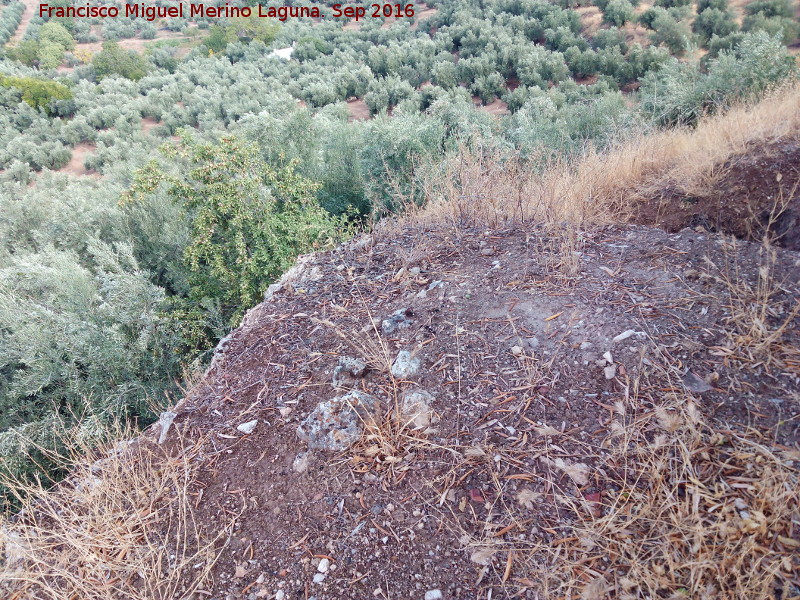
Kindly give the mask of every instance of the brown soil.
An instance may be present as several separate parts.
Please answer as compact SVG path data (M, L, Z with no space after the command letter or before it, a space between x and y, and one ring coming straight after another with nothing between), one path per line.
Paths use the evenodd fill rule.
M792 250L800 250L800 140L791 140L778 143L729 161L713 170L717 175L708 192L697 196L688 196L674 187L668 187L638 206L636 222L658 226L672 232L688 227L701 227L710 231L727 233L743 239L761 240L768 227L771 236L777 236L776 244Z
M475 96L472 99L474 105L483 111L493 115L505 115L510 114L507 104L498 98L489 103L484 105L479 97Z
M72 157L69 162L59 170L59 172L82 176L90 175L99 177L99 174L93 170L87 170L84 165L86 156L96 149L96 145L92 143L87 142L74 145Z
M30 22L35 15L40 3L35 0L21 0L25 6L23 14L19 25L14 35L10 38L9 43L14 45L20 42Z
M349 118L349 122L358 121L370 120L371 116L370 110L364 101L359 99L347 100L347 107L350 115Z
M142 132L148 133L160 123L159 121L152 117L144 117L142 120Z
M211 370L175 410L178 414L169 443L198 444L204 467L196 502L199 520L211 531L235 517L236 528L205 593L214 598L274 598L279 589L289 598L423 598L427 590L442 590L444 598L533 597L537 572L518 559L539 543L559 545L575 515L552 499L551 490L534 482L553 460L584 463L596 475L583 486L564 478L557 483L560 493L588 498L604 493L603 469L613 469L602 449L617 408L634 395L643 408L630 418L644 418L663 394L689 393L681 382L686 370L711 383L707 392L693 394L701 410L724 429L762 431L763 439L790 446L799 442L798 356L790 354L768 373L727 350L726 288L703 257L743 264L739 276L752 283L757 274L759 246L744 242L732 249L716 237L689 232L674 234L638 226L584 232L571 257L578 261L575 277L563 278L554 267L564 255L543 231L530 227L494 231L411 228L384 238L368 238L306 259L303 271L245 317L243 325L221 344ZM419 387L432 392L441 421L428 438L403 438L393 455L370 455L363 445L340 454L312 453L306 470L294 467L307 448L296 436L297 426L320 403L338 394L331 386L331 372L344 355L371 361L371 370L355 385L390 405L399 392ZM775 298L775 316L799 294L800 268L795 253L779 251L775 275L787 283ZM380 343L392 359L400 349L413 349L423 365L419 375L398 382L381 365ZM475 539L513 549L508 560L476 559L472 544ZM400 309L411 319L410 327L379 337L380 322ZM572 435L554 446L540 434L544 425ZM320 584L312 581L322 558L335 565ZM519 494L532 488L543 499L519 508ZM602 355L611 352L616 373L606 377ZM504 508L522 509L525 519L510 522ZM798 347L800 331L789 328L785 344ZM244 436L236 426L259 419L253 433ZM613 338L628 330L642 332L615 343Z
M122 39L117 42L120 47L129 50L133 50L137 52L143 52L147 46L163 39L173 39L188 42L192 41L192 38L185 37L181 32L167 30L162 28L157 31L155 38L151 39L133 38ZM94 53L101 51L104 41L87 43L76 43L76 50L88 51Z

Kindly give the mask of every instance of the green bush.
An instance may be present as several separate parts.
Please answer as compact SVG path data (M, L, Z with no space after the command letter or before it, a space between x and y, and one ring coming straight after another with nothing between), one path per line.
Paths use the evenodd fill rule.
M267 286L289 267L299 254L327 246L347 236L347 229L340 220L329 216L316 201L317 185L297 174L292 164L276 169L262 159L256 146L230 137L222 137L218 143L198 143L186 134L177 144L163 147L166 157L174 160L173 169L164 169L154 161L138 172L129 197L134 201L155 192L162 186L170 198L185 210L190 220L190 240L183 254L189 270L189 299L195 306L214 305L232 326L247 309L260 301Z
M603 11L603 22L610 25L621 26L627 22L633 20L635 14L633 6L628 0L610 0Z
M148 65L146 60L136 52L123 49L116 42L108 41L103 44L103 49L93 57L92 64L99 79L109 76L116 75L133 80L139 80L146 74Z
M21 92L21 99L32 107L43 110L47 112L51 112L55 102L72 99L72 92L65 86L54 81L39 79L28 77L6 77L0 74L0 86L5 87L13 88Z
M651 25L654 30L650 37L653 43L657 45L662 45L666 47L675 55L680 56L684 54L688 48L692 37L689 27L683 22L677 20L669 14L665 12L657 15L653 20Z
M763 32L744 35L740 43L732 50L722 50L717 58L709 61L707 73L701 72L699 64L670 61L660 71L648 74L643 80L641 91L642 109L659 125L694 125L703 114L723 110L735 102L758 98L770 87L795 74L797 69L794 59L790 56L778 37L770 37Z
M714 8L709 7L700 12L695 19L692 26L692 30L699 36L705 47L713 36L724 37L738 30L738 26L730 12Z

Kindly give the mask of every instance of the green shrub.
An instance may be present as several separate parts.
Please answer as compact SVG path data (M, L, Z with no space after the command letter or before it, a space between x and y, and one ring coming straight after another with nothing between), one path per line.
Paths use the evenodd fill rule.
M738 26L730 12L714 8L709 7L700 12L695 19L692 26L692 30L699 36L704 46L708 44L709 41L713 36L724 37L738 30Z
M325 247L348 234L341 221L328 215L315 199L317 185L297 174L293 164L276 169L262 159L256 146L230 137L222 137L218 143L198 143L186 134L177 144L163 147L166 157L175 160L174 168L166 170L154 161L138 172L129 197L134 201L155 192L162 186L170 198L186 211L190 220L190 241L183 254L189 270L190 300L195 306L214 305L232 326L249 307L260 301L267 286L289 267L298 254Z
M122 49L116 42L108 41L103 44L103 49L93 57L92 64L99 79L109 76L116 75L133 80L141 79L147 72L147 61L141 56L135 52Z
M794 14L790 0L755 0L745 6L745 13L750 16L760 14L767 18L778 17L792 19Z
M44 110L47 112L52 112L54 103L58 101L68 100L72 98L72 94L68 87L53 81L26 77L6 77L0 74L0 86L5 87L13 88L21 92L21 99L32 107Z
M686 23L678 21L668 13L660 13L653 20L651 25L654 30L650 37L653 43L657 45L662 45L666 47L675 55L680 56L684 54L688 48L691 40L691 32Z
M722 50L717 58L709 61L707 73L701 72L699 64L670 61L660 71L648 74L643 81L641 89L642 108L658 125L693 124L704 114L723 110L735 102L759 98L768 88L797 73L795 61L788 53L778 37L770 37L763 32L744 35L740 43L732 50Z
M610 0L603 11L603 22L610 25L621 26L627 22L633 20L634 16L634 9L631 3L627 0Z

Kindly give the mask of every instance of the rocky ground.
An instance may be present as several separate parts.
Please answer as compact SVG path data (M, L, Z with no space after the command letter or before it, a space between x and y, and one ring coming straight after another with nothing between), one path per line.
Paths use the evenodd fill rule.
M522 227L495 231L419 227L364 237L331 252L304 257L220 345L205 377L176 408L170 429L156 424L148 434L176 455L189 444L202 470L193 496L199 522L210 535L231 526L211 583L196 598L296 599L387 598L426 599L566 597L563 587L549 596L546 585L560 557L577 556L570 570L584 598L646 597L632 582L632 557L575 534L575 526L604 522L627 505L625 518L635 530L633 493L656 489L632 479L619 439L658 444L656 420L666 432L681 430L678 417L714 426L696 425L698 479L713 465L725 465L706 495L694 496L694 510L723 513L744 541L759 493L751 482L766 477L760 451L743 452L734 441L746 436L780 454L790 472L800 463L800 361L797 300L800 296L800 254L687 229L671 233L638 225L582 232L568 254L542 229ZM767 508L757 547L769 545L771 594L780 599L800 594L796 548L800 543L800 516L795 505L773 520ZM700 597L699 591L686 589L679 566L652 565L658 596ZM702 597L725 598L724 572ZM677 503L692 494L679 490Z

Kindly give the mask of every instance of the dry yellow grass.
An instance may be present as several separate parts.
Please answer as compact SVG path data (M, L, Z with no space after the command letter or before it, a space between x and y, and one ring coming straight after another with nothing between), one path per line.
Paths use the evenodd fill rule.
M0 519L0 593L10 600L35 599L40 600L167 600L190 597L208 583L212 568L226 544L230 528L224 522L211 537L205 537L194 518L195 499L192 492L196 469L196 458L191 448L183 448L179 456L171 457L143 442L131 444L122 440L102 453L71 438L71 456L61 458L71 477L53 487L17 481L3 482L19 499L23 508L18 514ZM132 439L134 431L120 428L114 437L119 440Z
M455 228L469 224L495 227L520 222L548 225L569 223L578 227L627 221L632 215L635 201L655 196L661 189L670 188L688 196L703 195L724 173L722 165L756 146L763 148L784 139L796 139L800 134L800 85L794 84L776 91L757 104L737 106L725 113L703 119L696 128L667 130L637 137L605 152L590 149L579 159L554 161L542 172L534 171L514 158L500 155L463 152L447 162L425 178L426 205L421 209L411 209L407 218L411 223L451 223Z
M634 398L615 404L615 418L601 450L550 426L536 429L543 438L555 437L535 447L542 468L505 477L491 458L498 449L467 448L461 462L473 471L483 468L493 485L495 522L465 530L459 524L462 518L442 516L443 525L453 527L475 563L484 565L479 580L491 573L503 583L503 597L641 600L650 598L720 600L788 600L800 597L798 519L800 512L800 452L770 448L756 435L748 437L711 424L700 413L692 398L668 395L655 405ZM543 535L531 535L527 542L505 541L496 531L528 531L532 525L554 534L549 540ZM529 511L544 503L559 508L560 524L532 519ZM602 492L582 497L570 481L599 480ZM548 459L550 452L562 456L565 443L585 448L568 463ZM442 493L437 487L429 506L436 510L435 498ZM530 483L514 489L512 479Z

